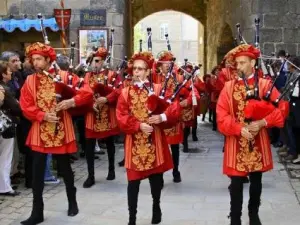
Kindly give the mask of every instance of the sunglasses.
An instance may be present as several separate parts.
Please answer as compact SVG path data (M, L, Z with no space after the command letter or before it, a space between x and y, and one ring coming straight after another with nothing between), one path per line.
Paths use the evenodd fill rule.
M94 63L98 63L102 60L97 59L93 60L96 62Z
M146 70L146 68L140 67L133 67L133 71L138 70L139 71Z

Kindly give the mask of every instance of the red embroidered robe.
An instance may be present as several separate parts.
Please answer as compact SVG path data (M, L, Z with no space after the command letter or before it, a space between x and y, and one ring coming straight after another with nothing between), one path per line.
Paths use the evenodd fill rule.
M114 89L111 93L102 97L106 97L108 102L102 106L102 107L97 114L95 111L89 112L86 115L86 138L93 138L100 139L119 134L120 131L116 119L116 103L120 94L120 89ZM89 73L85 76L85 82L90 85L88 86L93 90L95 84L100 80L101 83L104 83L105 78L105 74L103 72L99 74L95 74ZM109 71L107 79L107 83L110 84L112 83L112 79L115 77L115 73L113 71ZM117 85L119 83L119 79L116 79L115 84Z
M154 130L151 135L152 139L150 143L148 134L143 133L140 129L140 124L143 122L147 123L149 116L147 108L147 103L148 95L147 91L136 86L132 85L123 89L118 101L116 110L117 114L117 119L120 129L126 134L125 143L125 166L127 173L128 180L137 180L146 178L152 174L162 173L173 168L173 163L168 144L163 130L168 127L172 127L176 123L179 116L179 106L178 102L170 105L165 112L168 121L153 126ZM156 83L154 86L155 93L158 95L160 88Z
M34 151L45 153L58 154L73 153L77 151L72 119L68 111L63 111L58 113L60 118L57 133L55 133L56 123L52 123L42 120L47 112L54 112L57 104L55 90L55 85L52 79L43 74L34 74L28 76L21 90L20 103L24 116L32 122L31 128L27 137L26 144ZM92 95L84 86L81 90L79 90L74 98L76 106L82 106L88 102ZM66 83L68 79L66 71L60 71L59 73L63 82ZM79 80L79 79L75 74L72 81L74 87Z
M178 123L174 126L172 128L166 129L164 130L167 140L168 144L179 144L183 142L183 123L182 121L178 121ZM176 87L175 81L173 77L170 77L169 81L168 82L166 91L165 95L165 99L170 99L173 94ZM162 88L164 85L166 77L160 73L161 74L156 74L153 78L153 82L157 84L161 84ZM182 76L180 76L177 74L176 73L176 78L177 82L182 82ZM177 100L178 102L179 98L179 96Z
M219 131L225 135L225 148L223 166L223 173L230 176L246 176L251 172L261 171L264 172L272 169L273 167L272 155L270 145L269 137L266 128L277 126L278 127L283 127L287 108L285 102L280 102L278 107L272 113L265 117L267 123L267 127L261 129L253 142L254 147L252 152L249 151L249 144L247 140L241 136L241 130L244 125L244 109L247 103L245 100L246 90L243 81L232 80L226 83L224 88L220 94L217 105L217 120ZM261 99L269 89L270 85L270 81L265 79L259 79L259 92ZM274 89L271 96L271 100L274 101L279 96L279 92L275 89ZM254 80L253 78L248 80L249 85L253 88Z

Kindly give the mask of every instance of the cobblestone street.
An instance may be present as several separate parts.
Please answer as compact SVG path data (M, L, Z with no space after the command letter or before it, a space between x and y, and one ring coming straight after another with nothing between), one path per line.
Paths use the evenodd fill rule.
M188 153L181 153L180 167L183 183L176 184L172 182L172 175L171 171L164 175L165 183L162 195L163 225L222 225L229 224L227 217L229 213L229 198L228 189L229 179L222 174L222 154L223 136L211 130L211 123L201 123L198 129L198 142L190 142L191 147L199 149ZM87 175L85 160L79 160L72 165L76 175L77 196L80 212L75 218L67 217L67 200L63 183L56 186L46 186L44 191L45 213L45 225L123 225L127 224L128 215L126 194L127 190L126 174L124 168L116 168L117 179L113 181L106 181L107 169L107 156L105 153L96 164L96 185L89 189L83 189L82 185ZM290 179L283 165L279 163L275 148L274 155L275 169L263 176L263 189L262 204L260 213L263 225L296 225L300 223L300 208L299 204L300 190L300 179ZM29 216L32 203L32 196L31 191L20 187L21 195L16 197L0 197L0 225L18 224ZM142 225L150 224L152 203L149 183L146 179L141 185L139 198L138 219L137 224ZM247 211L248 189L249 184L245 184L244 200L243 224L248 225ZM120 145L117 152L117 163L123 156L123 149Z

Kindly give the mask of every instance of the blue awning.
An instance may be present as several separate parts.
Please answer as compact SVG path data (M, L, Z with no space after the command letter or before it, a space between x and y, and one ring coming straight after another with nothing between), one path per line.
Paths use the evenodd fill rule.
M4 20L0 20L0 29L4 29L7 32L12 32L17 28L24 32L26 32L30 29L33 28L37 30L37 31L41 31L40 22L40 20L38 19L29 19L25 18L25 19L18 20L14 19ZM44 25L46 28L50 28L53 31L57 31L60 29L59 28L54 17L52 18L44 19L43 21Z

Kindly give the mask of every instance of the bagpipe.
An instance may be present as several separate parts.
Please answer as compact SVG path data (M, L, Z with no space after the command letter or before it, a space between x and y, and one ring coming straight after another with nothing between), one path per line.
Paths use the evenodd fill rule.
M197 66L196 65L191 73L185 72L189 74L188 75L183 81L177 88L169 98L165 98L164 96L160 95L158 96L154 94L149 87L146 86L144 82L141 81L144 87L147 91L149 95L148 99L147 100L147 107L148 111L155 115L163 113L169 105L177 99L177 97L185 87L187 82L194 76L197 70L199 70L199 67Z

